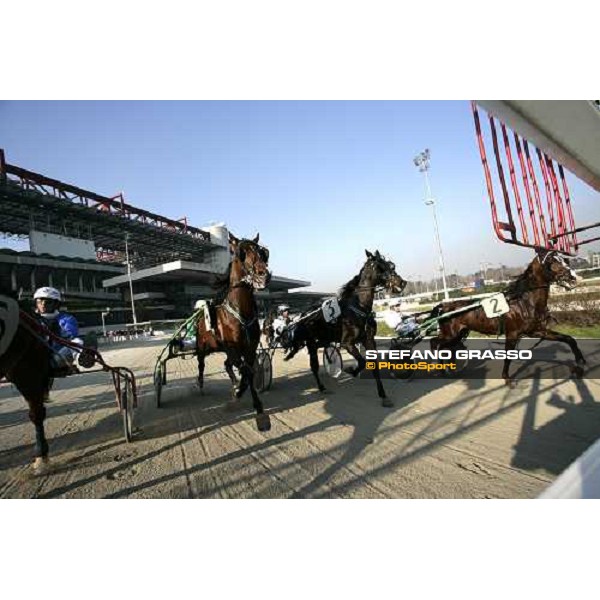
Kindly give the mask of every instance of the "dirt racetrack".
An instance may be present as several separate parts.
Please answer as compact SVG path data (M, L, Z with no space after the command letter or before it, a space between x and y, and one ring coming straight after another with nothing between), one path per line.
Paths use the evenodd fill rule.
M395 409L381 408L373 381L323 377L331 393L319 394L308 366L308 358L303 352L288 364L276 353L273 386L262 398L273 422L271 431L263 434L256 429L249 392L237 406L226 406L231 386L222 369L223 355L214 355L207 360L205 395L201 397L194 383L195 360L169 365L174 375L163 391L163 408L156 409L151 377L155 358L165 340L101 350L109 364L131 366L139 380L141 406L135 417L140 430L134 443L125 443L109 377L102 373L57 380L48 409L46 428L53 465L47 475L35 476L30 466L33 455L34 428L28 421L25 402L11 385L0 385L0 496L6 498L108 497L171 498L508 498L535 497L600 434L600 404L595 402L599 381L591 379L575 380L523 380L511 391L496 380L417 379L409 383L383 380L389 396L395 401Z

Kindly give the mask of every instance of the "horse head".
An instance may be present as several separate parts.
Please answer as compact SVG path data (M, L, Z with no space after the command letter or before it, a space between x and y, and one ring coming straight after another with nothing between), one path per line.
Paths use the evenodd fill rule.
M389 292L393 294L401 294L407 285L407 281L397 274L395 264L387 259L377 251L374 254L365 249L367 260L364 268L371 268L373 275L372 285L376 287L383 287Z
M234 260L239 261L242 273L241 280L257 290L261 290L267 287L271 278L271 273L268 268L269 252L266 248L258 244L259 238L259 234L253 239L239 239L230 233L229 238L230 250L234 256Z
M536 257L539 262L545 281L550 284L556 284L568 290L573 289L577 284L577 276L570 266L567 259L558 252L554 250L547 251L545 250L539 250Z

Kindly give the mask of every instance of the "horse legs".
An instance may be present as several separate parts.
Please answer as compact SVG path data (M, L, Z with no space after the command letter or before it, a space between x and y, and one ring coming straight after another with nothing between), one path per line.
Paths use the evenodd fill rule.
M509 376L509 366L511 361L508 357L504 361L504 365L502 375L506 385L510 387L514 387L515 383ZM518 342L518 338L514 337L508 337L507 335L505 342L505 351L514 350L517 346Z
M271 429L271 424L269 415L264 412L264 408L259 396L254 386L254 374L253 369L248 362L244 362L242 369L242 378L248 382L253 400L253 406L256 412L256 422L258 430L262 432L267 431Z
M316 380L318 387L319 391L323 392L327 391L325 387L322 383L319 377L319 366L317 348L316 344L312 342L307 342L307 348L309 352L310 360L310 364L311 370Z
M197 354L198 372L198 376L197 380L200 391L203 395L204 376L205 362L205 355L198 351Z
M347 373L355 377L365 368L366 362L356 347L354 343L347 342L342 344L343 348L347 350L348 352L358 363L356 368L351 367L347 367L343 370Z
M49 448L45 435L44 426L44 421L46 414L46 409L43 402L43 390L38 394L30 394L26 396L26 400L29 406L29 417L35 428L36 436L34 470L39 474L43 473L49 462L48 456Z
M224 363L225 369L230 379L233 386L235 387L237 384L237 378L233 369L233 365L229 358L230 357L227 357Z
M374 377L376 382L378 394L382 402L382 406L387 407L392 407L395 405L391 399L387 398L381 379L378 366L378 361L375 361L376 367L373 372ZM365 339L365 350L376 350L376 343L374 337L375 336L367 335ZM363 358L363 368L365 362ZM359 368L361 364L359 361Z
M583 374L583 367L586 363L585 359L577 344L576 340L571 336L552 330L546 330L542 338L545 340L562 342L568 345L573 353L576 361L576 366L573 371L576 376L580 378Z

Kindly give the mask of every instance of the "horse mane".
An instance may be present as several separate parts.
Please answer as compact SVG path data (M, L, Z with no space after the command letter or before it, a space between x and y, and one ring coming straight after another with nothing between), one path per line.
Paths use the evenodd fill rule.
M519 296L529 290L528 282L531 278L533 269L533 260L527 267L525 271L508 284L505 289L505 293L514 296Z
M230 261L224 274L216 276L214 283L212 285L213 289L215 289L215 303L219 304L223 302L226 296L229 289L229 285L233 261Z
M362 273L362 268L358 275L354 277L340 288L339 291L340 299L345 300L349 298L353 294L357 287Z

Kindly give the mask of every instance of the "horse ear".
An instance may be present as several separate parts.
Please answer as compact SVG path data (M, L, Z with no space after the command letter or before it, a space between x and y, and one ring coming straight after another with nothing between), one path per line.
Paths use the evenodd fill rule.
M376 255L374 255L378 258L381 258L380 252L377 249L376 251Z
M256 244L258 244L259 238L259 233L258 232L256 236L252 241Z
M235 251L236 248L240 240L231 233L229 233L229 242L231 251Z
M365 249L365 251L367 258L372 258L373 256L369 251Z

